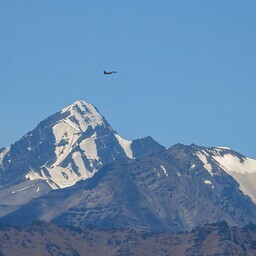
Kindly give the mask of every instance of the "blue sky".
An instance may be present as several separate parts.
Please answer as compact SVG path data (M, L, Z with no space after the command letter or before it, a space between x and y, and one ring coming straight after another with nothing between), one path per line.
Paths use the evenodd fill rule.
M94 104L118 133L128 140L150 135L167 147L177 143L189 144L193 143L206 146L228 146L246 155L256 157L255 133L256 129L256 38L255 30L256 22L256 1L217 0L213 1L197 0L158 0L129 0L125 1L115 0L53 0L36 1L32 0L2 0L0 4L0 118L1 122L0 147L8 146L36 126L39 121L77 100L83 100ZM104 76L101 71L116 69L118 74L111 76Z

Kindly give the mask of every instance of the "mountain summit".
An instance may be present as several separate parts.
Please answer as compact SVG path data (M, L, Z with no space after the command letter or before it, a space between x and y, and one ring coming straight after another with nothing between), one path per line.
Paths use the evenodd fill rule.
M35 220L49 221L57 224L73 226L85 229L89 226L102 229L123 228L132 228L141 230L170 231L185 231L193 229L206 223L212 223L224 220L230 225L243 226L251 222L255 223L256 215L256 192L255 188L256 170L256 160L244 156L228 148L220 147L207 147L177 144L167 150L156 142L150 137L129 141L124 139L114 131L110 125L93 105L81 101L77 101L39 123L37 127L8 148L0 149L0 216L2 221L17 225L26 225Z
M150 137L133 141L129 141L124 139L114 131L110 125L93 105L82 101L77 101L69 106L54 114L38 124L36 128L28 133L9 147L0 150L0 216L15 209L21 205L28 202L33 198L39 197L53 189L61 189L67 187L73 186L77 181L87 179L91 177L106 164L118 159L127 158L142 158L154 152L160 151L165 149Z

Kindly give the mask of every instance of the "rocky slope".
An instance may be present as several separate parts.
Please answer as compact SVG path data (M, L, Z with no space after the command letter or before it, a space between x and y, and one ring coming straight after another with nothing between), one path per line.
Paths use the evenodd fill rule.
M131 158L143 158L152 153L165 149L150 137L129 141L126 140L116 133L105 119L94 106L82 101L76 101L71 105L54 114L38 124L38 126L9 147L0 150L0 216L3 216L17 209L21 206L55 189L61 189L75 185L77 181L86 179L91 177L101 168L106 164L116 159Z
M251 222L255 222L256 216L256 206L253 199L254 194L247 196L244 191L249 191L250 182L241 184L227 171L231 162L225 163L227 157L236 163L232 172L239 172L245 163L255 161L239 154L229 149L199 147L195 145L187 146L177 144L169 149L158 153L152 154L144 159L128 159L117 160L105 166L91 178L80 182L69 188L49 192L48 194L25 205L18 210L2 218L3 221L17 225L26 225L37 219L48 221L62 225L70 225L84 229L89 226L106 229L117 228L132 228L140 230L153 230L184 231L193 229L206 223L213 223L222 220L227 221L230 225L243 226ZM243 182L252 177L244 175Z
M220 256L224 255L233 256L252 256L256 254L256 229L255 225L250 225L244 228L229 227L226 222L222 222L201 227L188 233L164 233L140 232L131 229L113 230L100 230L90 229L83 231L79 229L71 229L67 227L60 227L50 224L37 222L32 225L23 229L19 229L2 225L0 228L0 255L11 256L31 255L36 256L46 255L79 256L92 255L121 256L128 255L136 256L165 255L188 256L200 255L201 256Z

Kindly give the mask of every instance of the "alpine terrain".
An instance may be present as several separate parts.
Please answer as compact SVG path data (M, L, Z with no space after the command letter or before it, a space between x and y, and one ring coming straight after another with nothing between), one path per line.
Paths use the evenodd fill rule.
M18 141L6 148L0 149L0 217L5 215L17 209L21 206L54 190L61 189L75 185L78 181L87 179L91 177L106 164L118 159L131 158L129 159L142 158L154 152L164 150L164 147L160 145L150 137L129 141L124 139L116 133L105 119L94 106L82 101L76 101L71 105L54 114L38 124L36 128L25 135Z
M86 229L90 227L101 229L123 229L132 228L136 230L179 232L189 231L205 224L226 221L228 225L242 227L250 223L255 223L256 217L256 160L249 158L226 147L201 147L193 144L189 146L178 144L166 149L149 137L132 141L125 140L113 130L109 124L93 105L81 101L77 101L41 122L37 127L8 148L1 149L0 158L0 209L1 221L20 226L25 226L36 220L51 222L60 225L66 225Z

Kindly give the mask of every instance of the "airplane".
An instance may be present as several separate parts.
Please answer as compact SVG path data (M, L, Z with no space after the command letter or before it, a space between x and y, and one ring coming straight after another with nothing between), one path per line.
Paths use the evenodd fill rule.
M103 71L103 73L108 75L112 74L117 73L116 71L112 71L106 72L108 71Z

